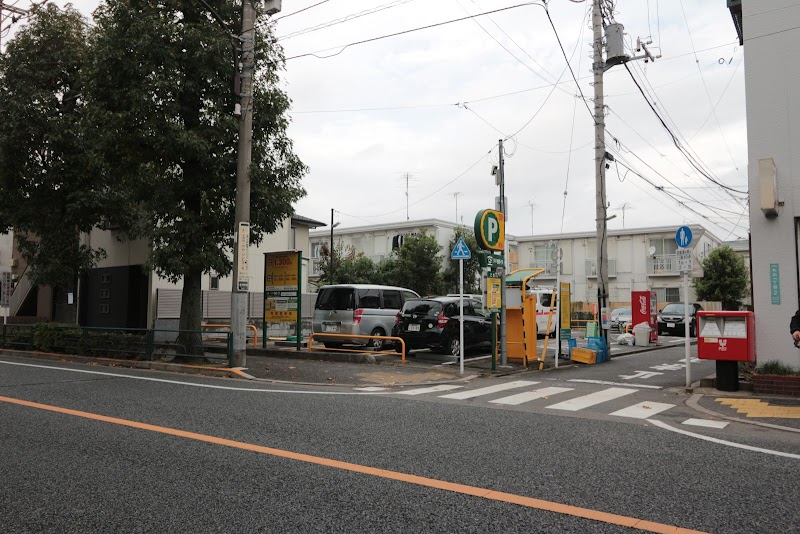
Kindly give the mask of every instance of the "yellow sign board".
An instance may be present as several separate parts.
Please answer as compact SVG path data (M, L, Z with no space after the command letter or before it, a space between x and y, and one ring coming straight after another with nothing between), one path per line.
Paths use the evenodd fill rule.
M292 251L288 252L265 253L264 290L264 321L268 323L295 323L298 318L299 285L300 265L300 253Z
M499 311L501 308L501 278L487 278L486 288L487 290L487 309L494 311Z
M570 282L561 282L560 287L559 303L560 319L560 328L565 329L571 328L571 305Z

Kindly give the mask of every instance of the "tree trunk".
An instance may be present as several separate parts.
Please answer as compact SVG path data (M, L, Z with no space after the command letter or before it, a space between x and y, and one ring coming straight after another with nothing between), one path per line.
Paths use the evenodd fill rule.
M202 291L201 287L202 273L199 269L184 274L179 327L181 331L177 340L178 347L175 351L191 356L204 356L201 332L202 310ZM185 361L191 359L185 356L176 356L175 361Z

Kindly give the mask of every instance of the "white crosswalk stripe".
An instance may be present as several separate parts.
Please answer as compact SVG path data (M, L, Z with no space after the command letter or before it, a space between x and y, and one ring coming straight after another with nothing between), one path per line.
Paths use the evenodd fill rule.
M555 404L547 407L548 409L552 409L570 411L576 411L608 401L612 400L637 392L635 389L621 388L614 388L610 388Z
M573 388L553 387L548 387L526 392L513 395L490 401L492 403L507 405L517 405L534 400L548 397L573 390Z
M609 415L639 419L645 419L651 416L665 411L676 406L673 404L654 402L648 402L644 402L627 407L612 413Z
M439 385L425 388L421 388L403 391L398 392L398 394L407 395L420 395L429 393L433 393L452 390L455 389L460 389L464 386L452 385Z
M690 418L682 422L681 424L685 425L702 427L711 428L722 429L728 426L729 422L698 419L694 418Z
M460 400L463 400L517 388L538 384L540 382L532 381L513 381L505 383L471 390L458 392L440 396L440 398Z

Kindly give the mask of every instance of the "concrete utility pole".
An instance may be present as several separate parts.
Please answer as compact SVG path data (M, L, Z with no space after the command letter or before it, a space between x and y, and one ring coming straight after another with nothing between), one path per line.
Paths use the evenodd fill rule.
M232 366L237 367L246 367L246 334L249 288L248 258L250 226L250 202L251 180L250 172L252 149L253 117L253 78L255 74L255 63L254 59L256 11L252 0L243 0L242 11L242 32L239 38L241 46L241 61L240 112L235 209L235 244L233 254L233 279L231 291L231 331L233 335L233 353ZM267 0L264 5L266 14L273 15L281 10L281 0Z
M596 189L596 237L597 259L596 266L598 287L597 291L598 303L598 312L608 304L608 275L607 238L607 208L605 184L605 147L604 132L605 128L603 92L603 75L605 67L603 57L601 0L593 0L592 16L593 36L594 106L595 132L595 155ZM608 333L606 329L601 329L602 334L607 340Z
M255 69L254 60L255 33L254 26L256 15L253 0L243 0L241 46L241 84L240 95L241 113L239 129L236 194L235 207L235 236L233 282L231 296L231 329L233 336L233 367L244 367L246 363L246 331L249 288L249 274L241 268L247 265L246 257L249 249L250 193L250 171L252 147L252 123L253 119L252 90Z
M624 44L624 25L612 21L606 29L607 62L603 60L603 17L601 9L601 0L592 0L593 54L595 142L595 157L594 161L596 176L596 221L598 301L598 312L602 313L601 309L609 305L608 258L607 247L607 208L605 183L606 157L604 134L605 128L603 90L603 74L608 68L636 59L643 59L647 62L652 61L661 56L654 56L647 50L647 46L651 41L643 42L638 38L636 52L645 51L641 56L631 57L626 54ZM601 332L608 345L608 329L602 329Z
M500 365L503 366L507 365L506 319L507 314L506 295L506 273L508 266L507 242L505 240L505 236L503 236L504 243L503 260L503 267L501 271L501 301L500 324ZM506 209L505 200L504 167L504 155L503 140L499 139L499 163L498 167L499 191L499 204L500 210L505 219Z

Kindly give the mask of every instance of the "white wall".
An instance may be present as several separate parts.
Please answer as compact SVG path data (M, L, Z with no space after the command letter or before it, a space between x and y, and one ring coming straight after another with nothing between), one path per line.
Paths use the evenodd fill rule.
M788 327L790 319L798 307L798 275L796 219L800 214L800 188L797 181L800 168L800 136L796 140L794 134L800 127L800 31L790 31L800 25L800 7L795 0L774 0L769 2L742 2L743 13L745 74L747 113L748 166L752 257L753 301L756 320L756 350L759 363L774 360L800 368L800 351L792 345ZM759 159L772 158L776 166L779 199L785 202L776 218L768 219L760 210L761 195L758 180ZM779 289L780 303L773 303L770 288L770 264L778 265L780 284Z

